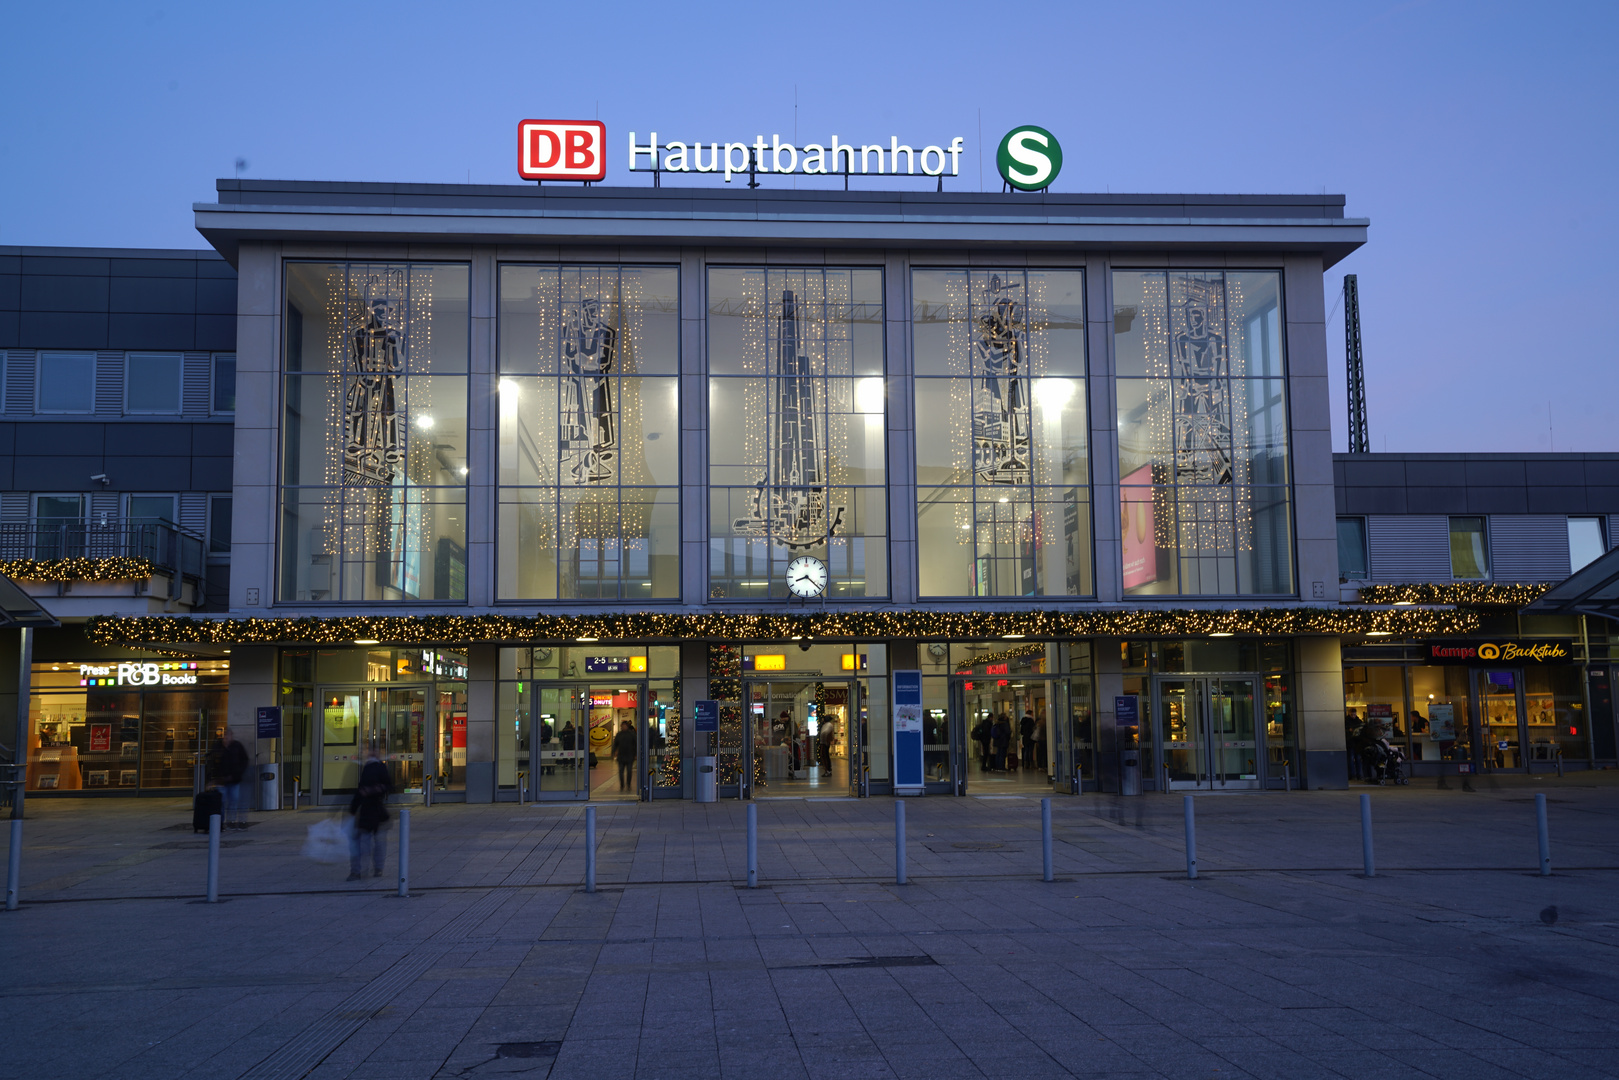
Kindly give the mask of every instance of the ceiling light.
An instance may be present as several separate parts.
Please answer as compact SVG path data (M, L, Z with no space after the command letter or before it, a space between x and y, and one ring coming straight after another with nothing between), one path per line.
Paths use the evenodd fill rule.
M589 643L598 641L598 637L576 637L576 642L583 643Z
M1398 600L1394 602L1394 606L1413 606L1415 602L1411 600Z
M1019 633L1010 633L1002 635L1004 639L1023 639L1026 635Z
M1208 636L1222 638L1234 636L1231 632L1211 632Z
M353 644L362 646L375 645L381 643L376 639L355 639Z
M1388 631L1369 631L1366 636L1371 637L1391 636L1392 632Z
M416 422L417 426L425 430L433 428L435 422L432 416L428 415L422 415L416 418Z

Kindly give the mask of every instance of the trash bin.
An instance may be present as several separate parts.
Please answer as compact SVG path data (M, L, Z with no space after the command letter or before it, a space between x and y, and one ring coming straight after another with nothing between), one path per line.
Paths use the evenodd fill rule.
M279 810L281 806L281 795L278 766L274 764L262 766L259 809L265 811Z
M1139 750L1126 750L1121 753L1121 785L1120 790L1122 795L1140 795L1142 791L1140 768L1141 756Z
M700 756L696 758L696 783L695 798L698 803L711 803L717 801L717 781L716 760L715 756Z

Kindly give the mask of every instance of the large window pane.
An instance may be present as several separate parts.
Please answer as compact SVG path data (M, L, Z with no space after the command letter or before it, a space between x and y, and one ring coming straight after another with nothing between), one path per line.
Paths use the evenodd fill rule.
M675 268L506 265L500 273L499 496L498 596L503 599L570 599L641 600L678 598L678 333L678 277Z
M1450 548L1453 577L1457 579L1485 579L1489 577L1489 564L1484 519L1480 517L1454 517L1449 519Z
M1602 518L1596 517L1570 517L1568 521L1568 531L1571 572L1579 570L1602 555L1606 549Z
M136 414L179 414L181 410L181 379L182 359L179 354L152 354L130 353L126 358L126 412Z
M464 265L367 263L289 263L284 348L280 602L466 601L468 270Z
M1368 575L1368 567L1364 518L1338 518L1337 524L1338 558L1340 577L1348 579L1365 579Z
M41 352L38 357L37 372L37 407L39 411L53 413L88 413L93 411L95 391L95 357L93 353L57 353Z
M786 595L784 573L790 559L811 554L829 565L831 598L886 596L886 424L887 386L884 378L882 276L880 270L803 268L724 268L709 271L710 467L711 500L710 597L733 599Z
M1284 350L1281 338L1280 275L1273 272L1121 271L1114 273L1114 312L1121 491L1126 591L1136 595L1290 594L1296 590L1293 579Z
M1085 595L1091 592L1087 395L1082 271L954 270L913 271L918 479L922 595L991 596Z

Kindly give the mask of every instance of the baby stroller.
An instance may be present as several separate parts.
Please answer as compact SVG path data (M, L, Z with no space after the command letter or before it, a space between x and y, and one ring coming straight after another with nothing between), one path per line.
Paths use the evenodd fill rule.
M1409 779L1404 774L1405 753L1385 737L1379 737L1368 744L1363 751L1364 758L1371 783L1381 785L1387 783L1399 785L1409 783Z

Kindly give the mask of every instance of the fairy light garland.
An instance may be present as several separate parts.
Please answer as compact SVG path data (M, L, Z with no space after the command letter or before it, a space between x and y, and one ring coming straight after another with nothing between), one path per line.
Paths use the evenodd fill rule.
M152 560L141 557L118 556L114 557L74 557L58 559L21 559L0 561L0 574L18 581L67 582L105 582L138 580L148 578L158 571Z
M1479 629L1478 614L1465 609L1288 607L1235 610L1189 609L988 612L915 610L855 611L776 615L657 612L516 616L502 614L218 619L177 616L100 616L86 625L88 638L100 645L187 644L344 645L367 638L394 645L559 642L585 637L605 641L692 640L725 641L783 641L793 639L979 640L1009 636L1054 640L1083 637L1166 638L1223 634L1269 636L1390 634L1410 637L1463 635ZM738 691L724 682L740 676L740 661L722 663L715 651L735 646L711 646L710 679L722 681L709 689L717 701L726 689L733 698Z
M1424 605L1448 605L1460 607L1524 607L1543 596L1552 586L1544 583L1507 583L1460 582L1456 583L1420 583L1364 585L1357 590L1361 603L1379 605L1401 604Z

